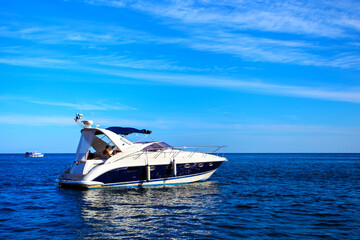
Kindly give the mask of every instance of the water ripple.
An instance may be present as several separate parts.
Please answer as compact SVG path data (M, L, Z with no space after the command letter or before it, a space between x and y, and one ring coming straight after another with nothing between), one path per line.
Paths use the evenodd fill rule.
M0 172L1 199L0 204L0 239L160 239L235 239L239 238L258 239L360 239L360 154L227 154L229 161L223 165L209 181L185 185L150 188L101 189L86 191L65 190L57 188L55 180L61 170L72 161L74 155L48 154L42 160L26 159L21 155L0 155L0 163L2 168Z

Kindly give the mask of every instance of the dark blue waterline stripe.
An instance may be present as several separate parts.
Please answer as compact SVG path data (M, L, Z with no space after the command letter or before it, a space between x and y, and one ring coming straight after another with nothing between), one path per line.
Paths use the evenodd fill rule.
M166 180L166 181L179 179L193 177L201 175L204 175L211 172L215 170L210 170L212 171L209 171L197 174L188 175L179 177L167 178L158 179L154 180L150 180L149 182L158 182ZM144 183L148 181L144 180L143 181L139 181L121 182L109 184L105 184L101 186L104 186L121 185L131 184ZM166 185L170 185L172 183L170 183ZM183 183L178 183L181 184ZM177 184L176 182L175 184ZM149 186L148 184L147 186Z
M163 165L157 165L151 166L150 179L155 180L171 179L190 176L192 175L196 176L196 174L202 174L210 171L215 170L220 166L222 162L210 162L208 163L200 163L178 164L177 167L177 174L178 175L174 176L174 170L172 169L172 165L167 164ZM141 181L145 181L147 177L147 171L146 166L138 166L136 167L118 168L108 171L93 179L93 181L101 182L105 184L121 183L125 183Z

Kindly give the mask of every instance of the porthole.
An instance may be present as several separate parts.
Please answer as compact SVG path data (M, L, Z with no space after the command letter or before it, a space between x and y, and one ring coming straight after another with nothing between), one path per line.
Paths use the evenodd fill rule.
M185 164L185 168L190 168L190 164L186 163L188 164Z
M198 163L200 164L197 166L202 167L205 165L203 163Z
M150 166L150 171L154 171L155 170L155 166Z
M213 163L209 163L209 166L213 166Z

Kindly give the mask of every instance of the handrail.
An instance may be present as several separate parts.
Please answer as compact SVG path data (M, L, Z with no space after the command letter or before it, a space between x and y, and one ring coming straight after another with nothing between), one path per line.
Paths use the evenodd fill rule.
M164 151L158 152L155 156L154 158L156 158L163 154L169 153L169 154L173 153L174 155L171 157L174 158L182 151L184 151L181 149L196 149L192 151L187 151L190 152L190 153L188 157L191 158L199 149L204 148L211 148L215 149L213 151L201 152L203 153L203 157L206 157L207 154L214 154L218 156L222 153L219 152L219 150L223 148L225 149L228 146L227 145L223 145L219 146L202 146L188 147L190 146L174 147L170 150L172 151L165 151L168 150L170 149L167 149ZM223 157L225 153L225 150L222 154Z
M170 158L175 158L175 157L184 150L181 149L196 149L193 151L185 151L190 153L188 158L191 158L199 149L204 148L214 148L213 152L207 151L209 152L201 152L203 153L203 157L206 157L208 153L218 156L221 154L219 150L227 147L227 145L223 145L219 146L200 146L192 147L186 146L178 147L174 147L171 149L165 149L164 151L158 152L152 152L157 154L152 158L157 158L162 154L172 154L174 155ZM146 154L146 157L148 157L148 153L150 153L153 151L144 151L140 150L140 151L135 152L114 161L115 162L127 157L131 157L135 160L139 159L141 155ZM225 150L222 154L222 158L224 156L225 152ZM166 151L166 150L170 150L171 151Z
M190 148L214 148L221 147L219 148L227 147L227 145L222 145L218 146L186 146L172 147L175 148L185 148L183 149Z
M192 148L196 150L192 151L193 153L192 155L200 149L203 148L212 148L216 149L211 152L212 154L217 153L217 154L221 153L219 152L218 151L223 148L225 149L228 146L226 145L223 145L219 146L192 146L188 147L190 146L176 147L172 147L175 149L190 149ZM209 153L210 153L210 151L206 152Z

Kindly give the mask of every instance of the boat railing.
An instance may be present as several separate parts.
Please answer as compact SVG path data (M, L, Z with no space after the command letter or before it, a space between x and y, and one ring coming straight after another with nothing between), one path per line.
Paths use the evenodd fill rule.
M201 152L203 157L206 157L208 154L220 156L224 156L227 145L223 145L219 146L194 146L174 147L174 149L180 150L184 150L188 151L190 149L195 149L191 151L189 151L189 156L187 157L191 158L196 152ZM221 149L225 150L221 152L220 151ZM206 151L201 151L201 150L205 150Z
M174 147L171 149L166 149L162 150L162 149L158 152L154 152L153 150L141 151L134 153L133 156L134 160L138 159L142 155L146 154L147 158L150 153L157 153L152 157L155 158L155 159L163 155L165 156L170 154L171 158L175 158L178 154L186 152L188 152L188 158L194 157L193 156L197 153L202 153L202 155L201 156L205 158L209 154L223 157L225 153L226 145L221 145L223 146L200 146L192 147L186 146L178 147ZM220 151L222 149L225 151Z

